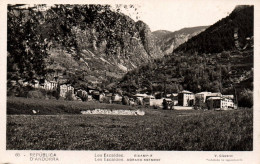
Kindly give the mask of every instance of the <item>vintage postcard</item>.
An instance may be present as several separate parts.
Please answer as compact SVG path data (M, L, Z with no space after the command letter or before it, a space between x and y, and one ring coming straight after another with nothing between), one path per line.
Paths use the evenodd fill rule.
M259 26L260 3L256 0L249 1L225 0L168 0L120 1L116 0L102 1L71 1L28 1L3 0L0 6L0 32L1 66L0 147L0 163L91 163L95 164L106 163L130 164L143 163L165 164L169 163L223 163L260 164L259 149L260 134L259 89Z

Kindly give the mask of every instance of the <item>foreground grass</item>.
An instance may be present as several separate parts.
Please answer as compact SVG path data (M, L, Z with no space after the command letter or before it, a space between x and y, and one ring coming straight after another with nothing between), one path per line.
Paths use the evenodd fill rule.
M237 151L250 151L253 147L253 109L243 109L245 110L223 111L175 111L153 110L146 110L146 116L124 116L102 115L7 115L7 149L20 150L41 150L39 149L48 150L181 150L228 151L232 150Z
M64 114L80 114L81 111L83 111L95 109L130 109L128 110L135 109L132 107L123 105L115 104L109 104L94 102L82 102L76 101L54 100L32 99L17 97L8 97L7 100L7 114L33 114L33 110L37 111L37 115L43 115Z

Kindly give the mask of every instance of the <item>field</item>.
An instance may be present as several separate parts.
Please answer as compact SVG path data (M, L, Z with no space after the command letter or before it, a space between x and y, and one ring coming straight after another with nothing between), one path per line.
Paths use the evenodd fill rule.
M7 103L8 116L7 117L7 143L6 148L9 150L103 150L168 150L211 151L249 151L253 149L253 109L243 109L231 111L183 111L144 109L146 113L144 116L126 116L104 115L82 115L77 112L83 109L93 109L94 107L116 109L135 109L132 107L117 105L113 105L94 103L66 102L62 102L63 107L59 108L60 102L53 100L34 100L18 98L8 98ZM39 115L34 115L29 112L32 108L40 110ZM53 105L53 110L47 115L47 108L49 111ZM42 102L46 107L40 106ZM20 108L23 112L19 113Z

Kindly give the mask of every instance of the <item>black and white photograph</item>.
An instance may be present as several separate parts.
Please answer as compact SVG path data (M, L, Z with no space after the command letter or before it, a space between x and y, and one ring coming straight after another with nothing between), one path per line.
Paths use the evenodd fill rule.
M89 161L94 163L103 162L128 163L145 162L159 163L166 160L155 152L165 153L184 152L217 152L215 156L202 162L226 161L248 163L246 160L232 154L238 152L254 153L256 140L254 134L256 117L254 96L256 83L254 79L256 72L254 61L257 54L254 50L256 46L255 10L259 7L254 3L237 1L212 0L180 1L147 1L123 1L115 3L98 2L92 3L85 1L81 3L36 3L9 2L5 4L6 34L6 51L1 50L6 61L4 75L0 77L5 89L1 94L5 96L1 103L5 105L4 113L5 127L5 151L16 152L14 159L25 158L26 154L16 153L25 151L32 152L43 151L47 153L42 155L29 153L28 161L32 163L42 162L54 162L56 157L47 152L65 151L96 152ZM140 152L129 157L119 152Z

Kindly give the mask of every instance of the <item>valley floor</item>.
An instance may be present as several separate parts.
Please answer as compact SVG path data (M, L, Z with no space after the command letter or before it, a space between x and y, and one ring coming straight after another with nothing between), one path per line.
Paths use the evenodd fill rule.
M144 116L126 116L104 115L85 115L62 112L63 111L74 109L77 111L79 107L74 104L68 105L64 104L63 108L55 114L59 102L52 100L41 100L50 110L52 101L56 103L53 108L51 115L41 114L43 115L35 115L24 112L18 114L19 108L23 110L33 108L41 109L31 102L37 102L31 100L16 98L9 98L7 101L7 112L11 111L7 116L7 137L6 148L9 150L162 150L217 151L251 151L253 148L253 109L244 109L229 111L183 111L143 109L146 113ZM93 105L86 104L87 108ZM120 104L118 108L123 107ZM108 104L108 108L112 108ZM81 104L82 109L84 104ZM100 106L100 104L95 105Z

